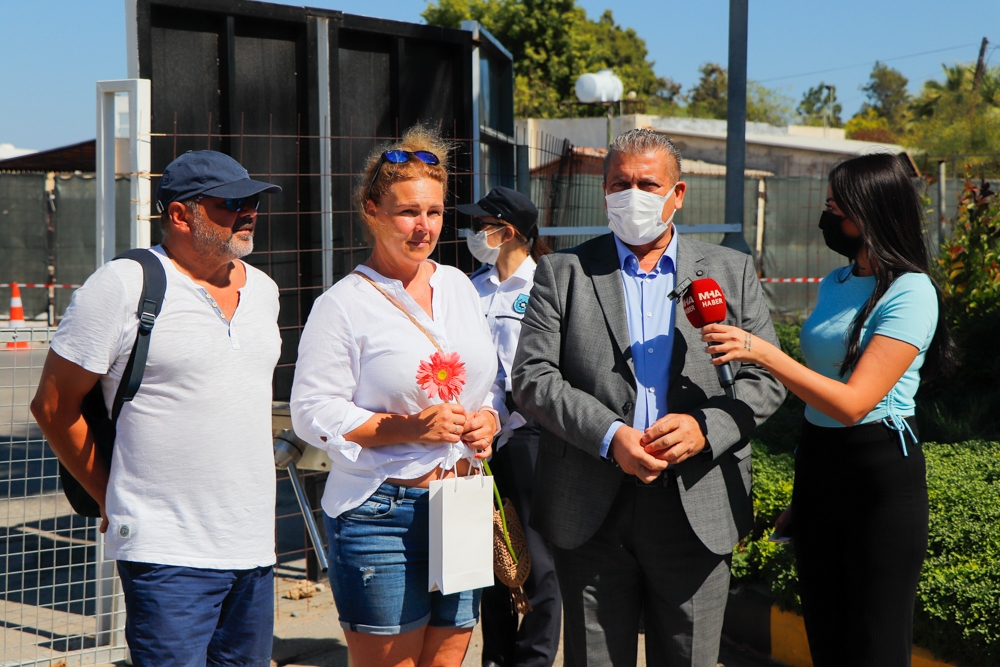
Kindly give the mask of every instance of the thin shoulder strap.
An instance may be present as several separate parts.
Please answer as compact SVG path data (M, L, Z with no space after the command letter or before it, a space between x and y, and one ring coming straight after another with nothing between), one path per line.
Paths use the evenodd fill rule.
M367 275L358 271L354 271L351 273L361 277L369 283L380 293L394 306L402 312L412 323L417 328L426 336L439 352L443 353L444 351L442 347L432 333L423 326L395 297L390 294Z
M136 339L116 393L112 408L112 422L116 423L124 402L132 401L142 383L148 352L151 332L162 306L166 288L166 276L162 263L149 249L131 249L119 255L115 259L128 259L138 262L143 270L143 288L138 304L137 312L139 323Z

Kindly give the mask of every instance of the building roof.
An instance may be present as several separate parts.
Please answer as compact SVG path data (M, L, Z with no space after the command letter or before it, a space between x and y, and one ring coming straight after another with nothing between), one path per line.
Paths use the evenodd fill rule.
M603 161L608 149L602 148L571 146L574 163L572 173L580 174L603 175ZM682 166L682 172L684 176L726 176L726 165L711 163L705 161L692 159L683 159ZM530 170L532 175L550 174L559 170L560 157L555 157ZM745 169L745 177L757 179L774 176L774 172L754 169Z
M900 145L824 137L806 136L795 134L754 134L746 133L746 143L838 154L861 154L878 150L895 154L903 153L904 149ZM680 129L650 126L649 129L662 134L711 138L726 141L726 131Z
M96 140L90 140L71 145L11 158L0 161L0 171L39 172L94 172L96 168Z

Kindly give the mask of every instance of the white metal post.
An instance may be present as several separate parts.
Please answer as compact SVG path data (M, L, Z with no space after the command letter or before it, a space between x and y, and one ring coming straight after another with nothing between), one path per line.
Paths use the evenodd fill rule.
M125 168L130 179L130 247L150 247L150 213L151 195L150 182L151 148L150 142L151 120L150 80L138 79L97 82L96 201L96 266L99 267L116 255L115 238L115 179L121 168ZM115 165L115 97L117 93L128 93L129 133L129 165Z
M757 221L756 228L755 251L759 271L762 266L762 259L765 224L766 198L766 182L764 178L759 178L758 184Z
M938 215L939 219L938 232L938 244L944 243L946 229L947 213L946 203L947 201L947 184L946 180L947 174L945 160L940 160L938 166Z
M333 209L332 174L332 145L329 62L330 58L329 39L329 18L317 18L318 98L318 116L320 120L320 148L319 152L320 170L322 277L324 290L333 284Z

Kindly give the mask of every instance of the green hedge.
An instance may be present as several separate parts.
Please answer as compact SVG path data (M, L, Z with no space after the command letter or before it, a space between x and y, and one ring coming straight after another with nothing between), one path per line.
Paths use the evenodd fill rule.
M924 443L930 504L929 547L919 588L914 630L914 641L942 658L964 665L986 666L1000 664L1000 443L973 440L957 444ZM734 550L733 573L737 581L765 583L778 606L799 612L797 579L791 547L767 542L775 519L790 501L794 472L793 452L801 424L803 404L791 396L777 413L754 434L753 449L755 525L750 535ZM779 325L779 338L793 357L798 354L796 325ZM850 541L831 534L830 549L850 549Z

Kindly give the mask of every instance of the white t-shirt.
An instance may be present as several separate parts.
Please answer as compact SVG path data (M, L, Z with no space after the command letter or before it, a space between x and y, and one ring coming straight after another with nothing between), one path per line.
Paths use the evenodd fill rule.
M361 276L348 274L315 301L300 340L290 405L293 428L299 437L330 454L332 465L322 500L322 508L332 518L363 503L387 478L415 479L441 466L449 470L461 458L473 458L475 452L461 443L436 445L407 443L365 448L342 437L378 413L413 415L442 401L429 398L416 381L420 361L428 360L437 348L407 317ZM465 366L466 382L458 400L469 413L492 407L505 417L504 392L496 354L478 296L467 276L455 268L438 264L431 278L433 320L408 294L400 281L388 279L365 266L356 267L399 301L437 339L445 352L457 352Z
M110 525L105 540L106 558L213 569L248 569L275 563L274 534L275 480L271 433L272 374L280 353L278 286L264 273L246 264L247 280L231 323L227 322L208 292L178 270L159 247L153 249L166 269L167 287L162 309L154 325L142 384L135 398L124 405L119 416L106 505ZM103 377L100 381L109 410L136 337L138 323L137 306L143 280L142 266L132 260L117 260L100 267L74 295L50 347L57 355Z

